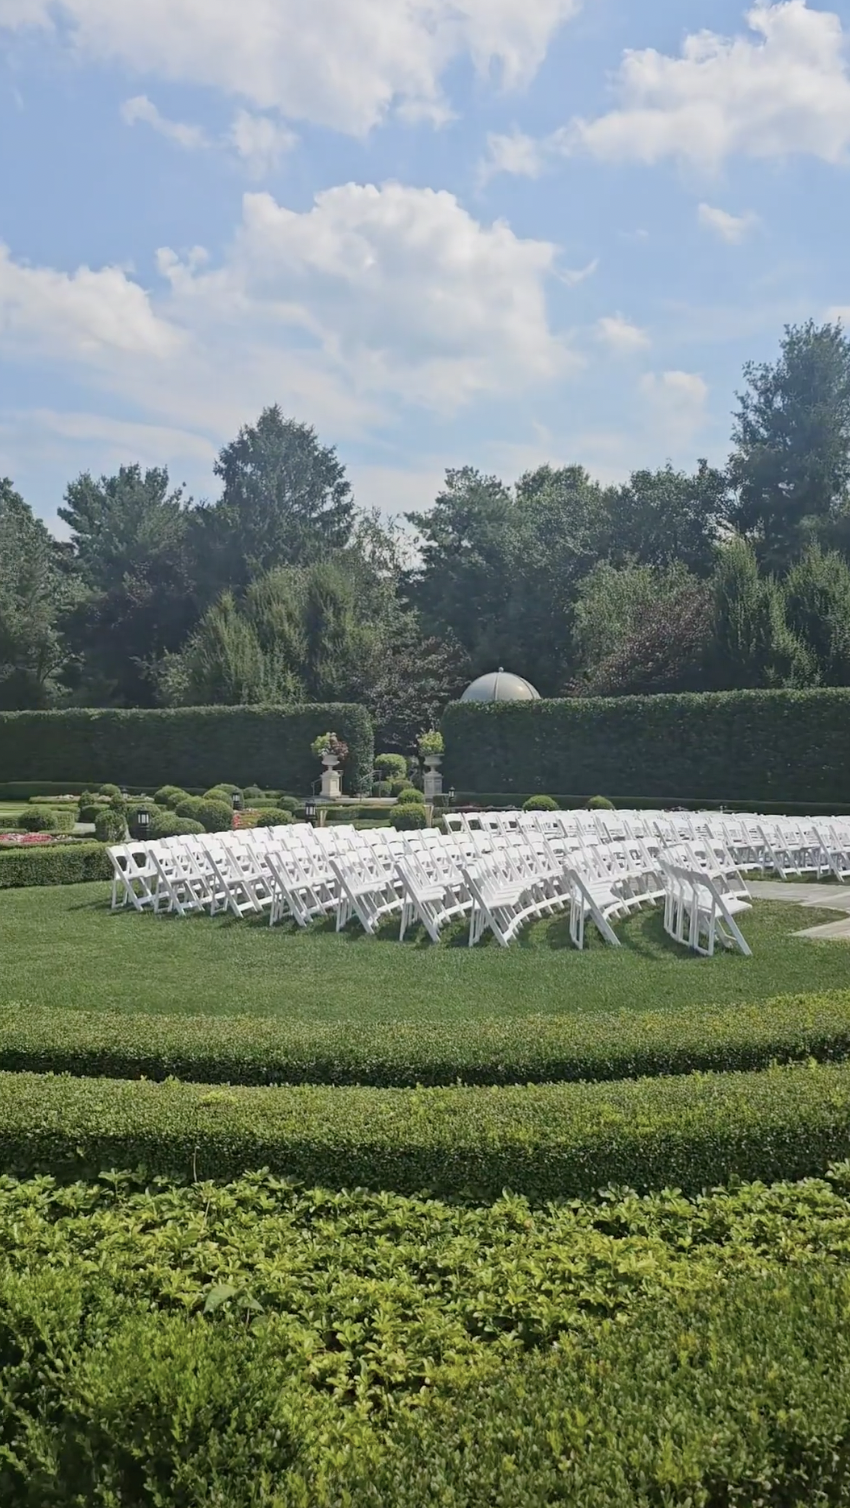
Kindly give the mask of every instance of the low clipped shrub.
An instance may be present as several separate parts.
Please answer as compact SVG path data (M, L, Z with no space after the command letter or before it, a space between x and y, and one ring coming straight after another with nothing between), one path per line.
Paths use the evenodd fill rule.
M209 801L221 801L227 804L232 808L233 803L232 799L235 794L244 800L242 790L238 787L227 785L218 785L207 790L204 794L202 799Z
M262 1167L313 1187L380 1189L491 1201L508 1188L540 1206L559 1199L588 1197L607 1187L631 1187L638 1193L674 1187L689 1195L737 1180L765 1182L821 1176L832 1163L850 1156L850 1064L786 1066L761 1072L595 1083L401 1089L347 1088L316 1086L212 1089L204 1084L71 1078L24 1073L0 1073L0 1171L27 1176L46 1171L64 1180L99 1175L102 1169L144 1167L148 1173L225 1180Z
M527 799L523 805L523 810L528 812L541 811L555 811L559 809L557 800L547 795L536 795Z
M159 840L175 836L186 836L203 833L204 829L203 825L198 821L187 818L178 817L173 811L160 811L153 818L148 833L150 840Z
M99 793L109 798L120 797L121 793L121 788L114 784L110 783L106 783L99 786Z
M406 786L397 796L397 805L421 804L425 805L424 793L416 787Z
M17 848L0 852L0 889L70 884L111 879L113 868L105 847L99 843L68 842L45 847Z
M393 797L398 796L401 791L411 788L409 777L405 774L404 776L397 776L390 779L390 792Z
M594 810L616 810L614 803L602 796L595 796L590 798L587 804L587 809Z
M398 1021L389 1034L384 1025L239 1015L142 1015L13 1004L0 1006L0 1069L64 1073L87 1077L166 1079L258 1086L276 1084L370 1085L379 1088L464 1085L497 1086L674 1077L695 1073L756 1072L777 1063L838 1062L850 1059L850 990L668 1012L627 1010L609 1014L532 1015L459 1022Z
M109 844L115 844L123 842L127 835L127 823L126 818L122 812L110 807L99 812L95 820L95 836L100 843Z
M407 760L402 754L384 753L376 756L374 763L374 769L382 779L407 779Z
M61 809L66 806L75 806L80 804L82 797L68 794L67 795L43 796L36 795L29 798L29 806L45 806L51 808Z
M20 814L15 823L20 831L35 833L72 833L77 819L77 809L48 809L41 808L26 811Z
M428 822L424 804L409 802L396 807L390 813L390 824L397 830L414 830L427 828Z
M78 822L86 824L94 824L99 813L108 807L109 803L101 801L94 801L80 804Z
M243 792L244 799L247 801L257 801L276 794L271 792L265 791L255 783L244 787Z
M177 816L198 820L198 813L203 803L203 798L198 796L188 796L178 802L174 809Z
M392 791L391 782L387 780L379 780L372 785L372 797L386 799L392 796Z
M262 808L260 809L252 809L241 814L239 824L240 828L259 828L280 826L293 824L296 820L291 812L283 808Z
M154 802L160 807L174 811L179 803L187 798L188 793L180 787L172 785L165 785L155 792Z

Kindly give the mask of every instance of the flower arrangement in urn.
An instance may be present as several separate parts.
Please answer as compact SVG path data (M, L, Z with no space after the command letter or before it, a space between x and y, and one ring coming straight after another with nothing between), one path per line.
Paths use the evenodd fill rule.
M444 752L444 742L443 735L437 730L431 729L420 734L418 740L418 750L421 757L425 760L433 760L442 756Z
M327 732L316 738L311 745L311 751L315 757L323 760L328 759L334 759L340 763L344 763L348 756L349 750L347 745L338 736L335 732Z

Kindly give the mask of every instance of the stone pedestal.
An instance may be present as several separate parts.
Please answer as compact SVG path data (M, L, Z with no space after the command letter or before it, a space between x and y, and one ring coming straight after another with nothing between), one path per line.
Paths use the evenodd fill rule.
M435 801L442 796L443 786L442 774L440 768L442 756L432 755L426 755L425 759L424 788L425 804L433 805Z
M342 774L338 767L339 761L335 755L326 754L322 756L323 769L321 787L321 795L324 800L335 801L341 797L342 791Z

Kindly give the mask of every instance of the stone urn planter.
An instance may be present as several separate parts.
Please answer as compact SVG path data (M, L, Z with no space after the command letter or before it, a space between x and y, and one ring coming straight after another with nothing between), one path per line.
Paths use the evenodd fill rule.
M335 801L339 799L342 793L342 773L339 758L334 754L327 752L322 755L323 771L321 781L321 794L323 799L330 801Z
M424 792L426 804L431 805L441 796L443 787L441 770L444 748L442 735L435 729L420 735L418 742L419 753L424 763Z

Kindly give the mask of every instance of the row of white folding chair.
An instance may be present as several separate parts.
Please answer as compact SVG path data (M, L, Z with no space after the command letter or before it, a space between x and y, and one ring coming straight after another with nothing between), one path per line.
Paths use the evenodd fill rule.
M751 950L735 920L735 915L750 909L750 902L741 897L721 890L717 876L700 869L690 868L664 857L661 862L665 880L664 926L669 935L695 952L712 957L717 942L728 948L736 948L746 956L751 956Z

